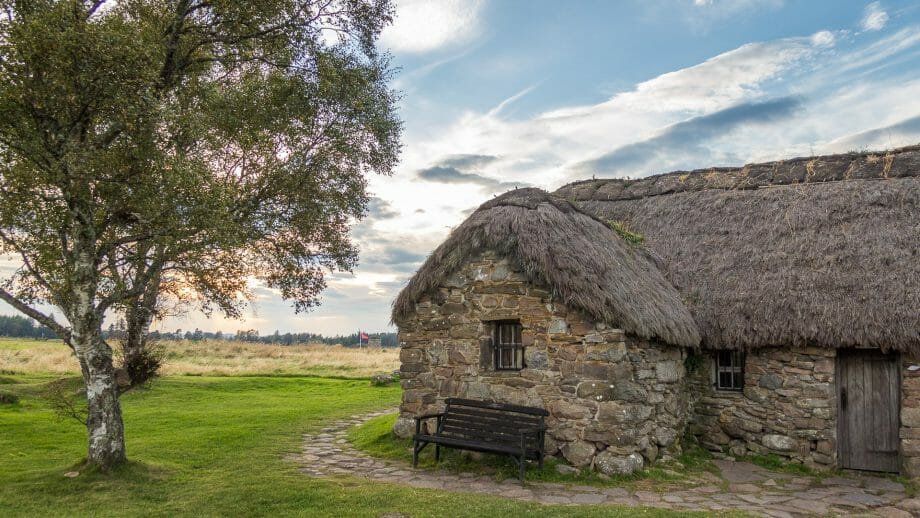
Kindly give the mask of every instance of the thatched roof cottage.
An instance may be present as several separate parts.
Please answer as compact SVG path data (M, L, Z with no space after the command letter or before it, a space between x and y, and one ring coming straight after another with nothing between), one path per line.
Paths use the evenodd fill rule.
M920 146L879 154L865 153L790 160L742 167L671 173L637 180L593 180L567 185L552 195L533 189L514 190L484 204L433 253L397 299L392 318L400 327L405 392L397 430L405 434L408 417L436 406L446 397L459 396L539 406L550 410L550 453L560 453L574 464L620 474L677 451L682 434L694 433L707 447L733 454L774 453L812 465L920 474L920 262Z

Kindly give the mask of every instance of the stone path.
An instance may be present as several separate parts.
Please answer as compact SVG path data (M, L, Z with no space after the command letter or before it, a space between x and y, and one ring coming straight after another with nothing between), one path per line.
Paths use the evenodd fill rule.
M530 482L523 488L513 478L497 483L490 476L425 469L412 469L411 464L373 458L353 448L346 438L347 430L373 417L395 412L391 409L353 417L330 425L315 435L305 434L302 454L293 456L303 466L301 471L308 476L319 477L346 475L415 487L493 495L533 502L570 505L585 504L599 505L646 506L679 510L718 511L738 510L761 516L784 517L817 515L906 517L920 516L920 498L908 498L902 484L883 477L855 474L851 476L820 479L773 472L746 462L723 460L713 460L721 474L702 473L696 486L672 488L663 493L614 487L602 487Z

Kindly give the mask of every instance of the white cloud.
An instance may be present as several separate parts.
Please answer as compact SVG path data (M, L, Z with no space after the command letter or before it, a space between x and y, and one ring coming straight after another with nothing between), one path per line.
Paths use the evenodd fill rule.
M880 2L877 1L870 4L865 8L864 15L861 24L862 29L866 31L876 31L885 27L889 19L889 16L886 11L882 9Z
M395 52L423 53L467 42L479 35L481 22L480 15L483 5L483 0L398 0L396 10L396 18L394 24L384 29L380 39L382 46L389 48Z
M825 47L834 42L824 40L817 46L812 38L788 38L779 41L747 44L709 59L697 65L664 74L636 86L635 91L615 96L608 104L630 105L648 111L683 111L695 113L710 112L762 94L760 86L816 53L816 47Z
M712 115L717 127L722 110L784 97L791 99L790 108L782 117L764 116L752 122L736 121L730 133L707 135L696 148L666 153L662 161L636 167L627 174L634 176L667 171L672 167L696 167L780 158L790 153L835 151L829 143L872 128L893 124L920 111L920 106L908 94L915 81L889 80L865 72L909 55L920 42L917 28L906 28L895 35L842 49L835 48L843 32L819 31L814 35L747 44L694 65L649 79L600 103L555 109L525 120L506 119L499 109L462 113L440 130L406 134L407 146L400 175L381 184L381 196L394 196L394 205L425 207L427 219L421 223L410 218L392 220L389 224L410 226L429 236L446 235L446 226L462 222L465 210L482 203L481 185L445 184L414 181L414 172L435 165L440 158L456 154L490 155L497 158L475 174L505 183L521 181L551 189L571 179L578 164L631 144L655 138L681 122ZM855 99L849 95L859 84L869 89Z
M714 57L702 63L653 78L598 104L557 109L523 121L505 120L496 109L486 113L465 112L434 138L430 133L406 136L414 144L406 149L403 170L409 172L428 167L440 157L458 153L482 154L500 157L479 174L507 182L519 181L548 186L565 179L565 171L574 163L636 140L647 138L665 127L690 117L710 113L764 97L767 85L781 77L792 73L833 44L832 36L823 35L815 37L790 38L772 42L748 44ZM482 201L477 187L465 192L454 185L444 192L446 199L455 201L455 218L463 209ZM425 185L427 189L435 191L445 186Z
M488 116L496 116L505 108L509 105L513 103L526 95L535 89L537 85L532 86L528 87L513 95L504 100L500 103L494 108L488 112Z
M811 36L810 40L812 44L816 47L829 47L834 45L836 40L835 36L832 32L828 31L819 31Z

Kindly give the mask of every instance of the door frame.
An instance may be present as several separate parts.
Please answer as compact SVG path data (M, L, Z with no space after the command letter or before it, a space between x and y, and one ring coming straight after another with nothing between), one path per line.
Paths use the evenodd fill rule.
M842 466L843 457L841 450L843 443L841 439L845 421L842 417L841 384L840 378L842 358L841 352L850 351L877 351L881 354L892 357L897 372L896 381L896 391L897 401L896 407L898 416L896 433L898 446L897 453L898 474L903 474L903 454L901 449L900 432L901 425L902 393L902 360L901 353L897 351L883 352L880 348L860 347L851 347L849 348L838 348L835 352L834 393L836 401L836 453L837 457L836 464L838 468L861 471L870 471L856 468L847 468ZM878 473L890 473L883 471L871 471Z

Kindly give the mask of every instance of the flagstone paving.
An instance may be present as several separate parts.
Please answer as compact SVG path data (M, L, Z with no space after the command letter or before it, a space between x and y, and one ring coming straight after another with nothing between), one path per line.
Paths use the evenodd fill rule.
M645 506L678 510L717 511L737 510L761 516L788 517L816 515L905 517L920 516L920 498L908 497L903 485L891 479L863 474L841 477L819 478L774 472L746 462L726 460L713 460L720 474L702 473L695 486L670 488L665 492L633 490L620 487L602 487L554 483L530 482L523 489L515 478L497 482L489 476L427 469L413 469L409 463L374 458L354 448L346 438L348 430L374 417L395 412L391 409L354 417L334 423L315 434L305 434L302 453L295 456L304 474L315 477L350 475L377 481L458 492L472 492L547 504Z

